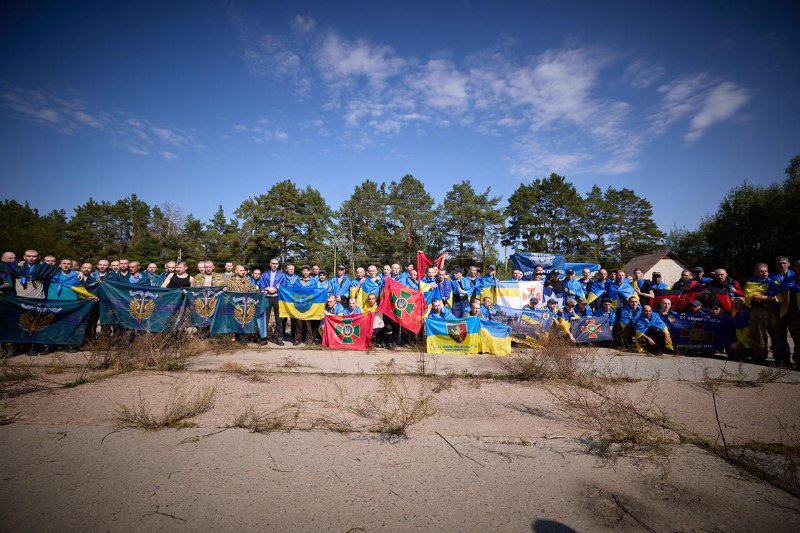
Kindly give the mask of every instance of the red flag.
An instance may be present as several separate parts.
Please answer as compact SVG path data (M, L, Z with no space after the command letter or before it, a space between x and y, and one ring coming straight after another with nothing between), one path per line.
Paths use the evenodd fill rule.
M426 306L424 294L387 277L384 281L383 293L380 299L379 308L383 314L398 323L403 327L415 333L419 332L423 323Z
M338 316L330 315L325 315L323 326L323 339L322 343L325 347L338 349L367 351L371 349L371 339L374 315L371 311L363 314Z
M444 267L444 262L446 258L449 254L449 252L445 252L441 255L434 261L430 261L424 252L418 250L417 257L417 267L418 277L421 278L425 276L426 269L431 266L435 265L440 269Z

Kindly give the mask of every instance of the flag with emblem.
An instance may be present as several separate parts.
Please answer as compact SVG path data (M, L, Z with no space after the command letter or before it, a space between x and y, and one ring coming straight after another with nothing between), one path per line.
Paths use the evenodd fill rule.
M328 348L367 351L371 349L371 342L374 314L369 312L353 315L326 315L323 322L322 345Z
M496 295L496 304L501 306L520 310L529 303L531 296L536 296L538 300L538 308L544 308L546 303L543 296L543 281L500 281L495 289Z
M219 296L222 294L224 287L218 286L216 287L189 287L185 289L186 293L187 301L186 305L189 310L192 325L199 328L210 327L211 319L216 309L219 300Z
M410 288L388 277L384 281L384 287L382 296L380 300L379 308L382 313L413 333L418 333L421 329L426 308L426 301L424 295L420 292Z
M291 286L283 286L279 287L279 310L280 316L302 320L319 320L323 318L327 296L327 288L323 287L319 287L315 284L310 284L306 286L296 284Z
M607 341L612 339L611 325L609 319L609 315L585 317L574 321L571 325L571 332L577 343L581 343Z
M730 319L720 319L709 317L694 317L685 313L681 313L676 316L671 317L666 322L669 336L675 349L708 350L724 350L731 344L734 327Z
M425 320L427 349L428 353L435 353L478 354L480 347L480 317L473 316L461 319L445 319L433 317L429 317Z
M219 294L210 322L210 331L211 335L232 333L247 334L259 333L261 337L266 337L266 331L260 331L257 317L263 314L269 306L269 302L263 293L249 292L232 292L226 291Z
M95 302L88 300L47 300L16 297L0 294L0 342L63 345L79 345L83 343L88 318Z
M109 280L99 284L98 295L100 302L100 325L114 324L129 330L156 332L175 331L179 324L184 308L185 298L182 290L175 288L164 288L138 284L132 284Z

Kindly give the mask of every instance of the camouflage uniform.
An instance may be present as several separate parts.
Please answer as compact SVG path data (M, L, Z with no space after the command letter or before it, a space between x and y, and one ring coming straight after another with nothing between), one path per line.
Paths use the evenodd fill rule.
M774 350L779 331L779 309L777 304L773 302L754 302L751 304L750 325L753 341L753 354L756 359L762 361L766 360L769 352L768 341L768 336L772 340L773 346L773 352L777 362L781 356Z

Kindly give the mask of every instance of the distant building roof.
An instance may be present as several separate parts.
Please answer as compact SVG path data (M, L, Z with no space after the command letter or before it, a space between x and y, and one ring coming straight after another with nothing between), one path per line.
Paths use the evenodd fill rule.
M660 261L664 259L671 259L678 263L683 269L690 269L690 266L678 257L675 253L670 250L661 250L661 251L646 255L637 256L633 258L623 267L623 271L629 274L633 272L636 268L640 268L643 272L647 272L652 269Z

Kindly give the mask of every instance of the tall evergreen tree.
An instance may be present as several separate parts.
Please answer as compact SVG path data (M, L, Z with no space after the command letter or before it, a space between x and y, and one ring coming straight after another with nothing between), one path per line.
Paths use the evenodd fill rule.
M352 195L342 203L336 215L337 221L336 233L341 239L345 246L344 253L348 260L352 269L359 265L375 262L384 262L390 260L392 256L392 248L389 237L389 212L388 195L385 184L378 184L370 180L366 180L356 187Z
M430 233L430 227L434 223L433 200L426 190L423 183L411 175L406 175L398 182L392 182L389 187L390 224L393 230L392 236L401 244L399 252L393 259L411 261L416 255L417 250L427 250L425 239Z
M662 247L665 234L661 232L653 219L652 204L647 200L637 195L633 190L626 188L618 190L611 188L606 191L606 200L608 209L613 213L614 225L607 240L611 255L621 266L635 256L650 253Z
M581 199L574 186L562 176L552 173L548 178L536 179L529 185L522 184L511 196L505 213L508 218L508 224L504 233L502 244L506 246L513 246L535 252L571 254L577 250L582 239L579 226L575 221L581 206Z

